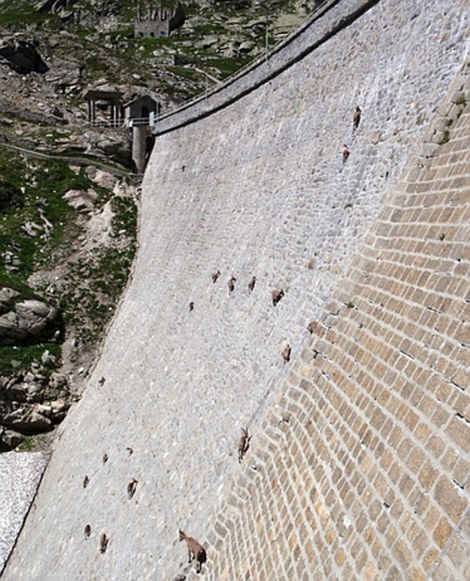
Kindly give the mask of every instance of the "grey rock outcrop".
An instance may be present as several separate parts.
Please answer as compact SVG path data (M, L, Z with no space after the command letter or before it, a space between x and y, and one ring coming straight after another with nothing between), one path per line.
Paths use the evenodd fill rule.
M40 404L36 404L26 409L21 407L10 413L5 416L2 421L5 426L23 434L36 434L49 431L53 428L53 423L46 415L48 407Z
M10 429L5 428L0 426L0 452L5 452L13 449L17 447L24 440L24 436Z
M93 210L96 201L98 196L94 190L90 189L86 191L78 190L70 190L64 194L63 198L65 199L70 206L76 210L85 212Z
M55 373L48 375L47 368L33 362L30 368L36 370L18 374L11 377L0 377L0 452L10 450L19 445L25 436L34 435L50 431L65 418L71 402L71 396L67 379L62 375Z
M55 328L58 317L58 312L56 308L38 299L22 299L21 294L17 291L8 287L0 288L0 345L11 345L16 343L33 342L40 339L47 338Z

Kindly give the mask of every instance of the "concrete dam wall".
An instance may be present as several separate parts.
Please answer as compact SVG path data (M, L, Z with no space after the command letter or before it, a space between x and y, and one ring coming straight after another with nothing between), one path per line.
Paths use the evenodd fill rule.
M325 3L306 25L270 57L211 94L162 119L143 187L139 251L134 274L83 398L66 419L40 489L4 575L6 580L168 580L193 576L177 534L179 527L206 544L208 559L201 573L213 579L388 579L461 578L465 560L469 424L465 365L468 361L468 214L469 93L464 62L468 13L465 1L338 0ZM237 449L241 426L247 426L253 439L242 464L238 464ZM352 114L357 104L363 109L359 128L353 132ZM284 290L283 298L273 306L272 290ZM342 163L343 143L349 145L350 157ZM287 344L292 348L289 362L281 356Z

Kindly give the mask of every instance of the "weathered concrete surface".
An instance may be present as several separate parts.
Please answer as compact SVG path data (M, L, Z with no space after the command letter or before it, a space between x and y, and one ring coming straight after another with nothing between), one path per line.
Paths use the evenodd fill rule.
M209 531L212 514L232 473L237 470L236 451L240 425L257 426L278 385L289 375L290 365L284 365L280 355L282 341L289 340L294 361L307 338L306 323L321 316L364 235L382 207L383 195L399 176L409 156L421 142L428 122L461 64L464 51L464 3L433 0L419 3L383 0L325 42L277 76L219 112L159 137L144 182L140 247L134 279L104 347L104 351L83 400L68 417L39 494L37 508L31 513L4 579L171 579L187 556L177 539L178 526L199 538ZM362 3L355 0L338 1L336 24ZM352 136L352 112L359 103L364 113L358 132ZM271 289L284 288L287 294L275 308L271 304ZM315 35L315 22L301 34L306 49ZM343 143L351 145L351 157L343 168L340 151ZM99 535L104 532L110 538L106 554L99 553ZM138 480L135 496L129 501L126 487L133 477ZM237 279L234 292L228 297L227 281L233 274ZM254 274L258 281L252 294L246 287ZM219 268L223 276L213 285L210 275ZM90 524L92 534L85 539L84 527Z
M0 574L14 544L28 510L32 501L47 461L45 456L40 453L23 453L9 452L0 455Z

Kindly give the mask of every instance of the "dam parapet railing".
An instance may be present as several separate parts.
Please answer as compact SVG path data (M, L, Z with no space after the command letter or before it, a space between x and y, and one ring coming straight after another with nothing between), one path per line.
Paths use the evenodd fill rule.
M327 41L341 30L351 24L365 12L380 2L380 0L330 0L320 5L303 25L279 43L270 51L238 71L224 82L172 111L160 116L153 125L153 133L158 136L197 121L227 107L283 72Z

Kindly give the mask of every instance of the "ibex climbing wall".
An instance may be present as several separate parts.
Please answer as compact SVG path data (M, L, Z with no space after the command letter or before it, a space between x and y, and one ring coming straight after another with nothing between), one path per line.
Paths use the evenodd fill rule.
M270 411L246 467L221 510L210 537L213 559L209 577L215 580L250 579L438 579L459 580L470 579L470 461L470 407L468 366L470 353L470 162L470 74L465 90L457 90L441 108L443 115L435 125L434 154L413 159L402 183L391 194L338 289L313 327L314 340L308 342L291 370L283 393Z
M459 572L458 550L463 548L465 413L463 359L465 351L463 285L469 258L463 249L464 189L459 149L464 148L465 90L447 117L429 128L451 83L460 88L467 27L465 1L333 0L325 3L302 29L264 61L206 97L159 121L155 148L143 185L139 253L133 278L83 399L67 418L35 503L4 575L7 581L26 579L170 580L188 573L185 547L176 540L178 527L206 543L209 559L202 572L216 579L303 579L364 576L378 579L430 572L444 553L443 565ZM397 185L411 156L421 154L423 166L404 189ZM238 465L237 448L241 425L254 436L242 464ZM359 104L363 112L358 129L353 132L352 113ZM442 174L431 156L444 150ZM273 306L272 290L284 290L283 298ZM290 362L280 356L287 343L291 348ZM351 154L343 165L342 144L348 145Z

